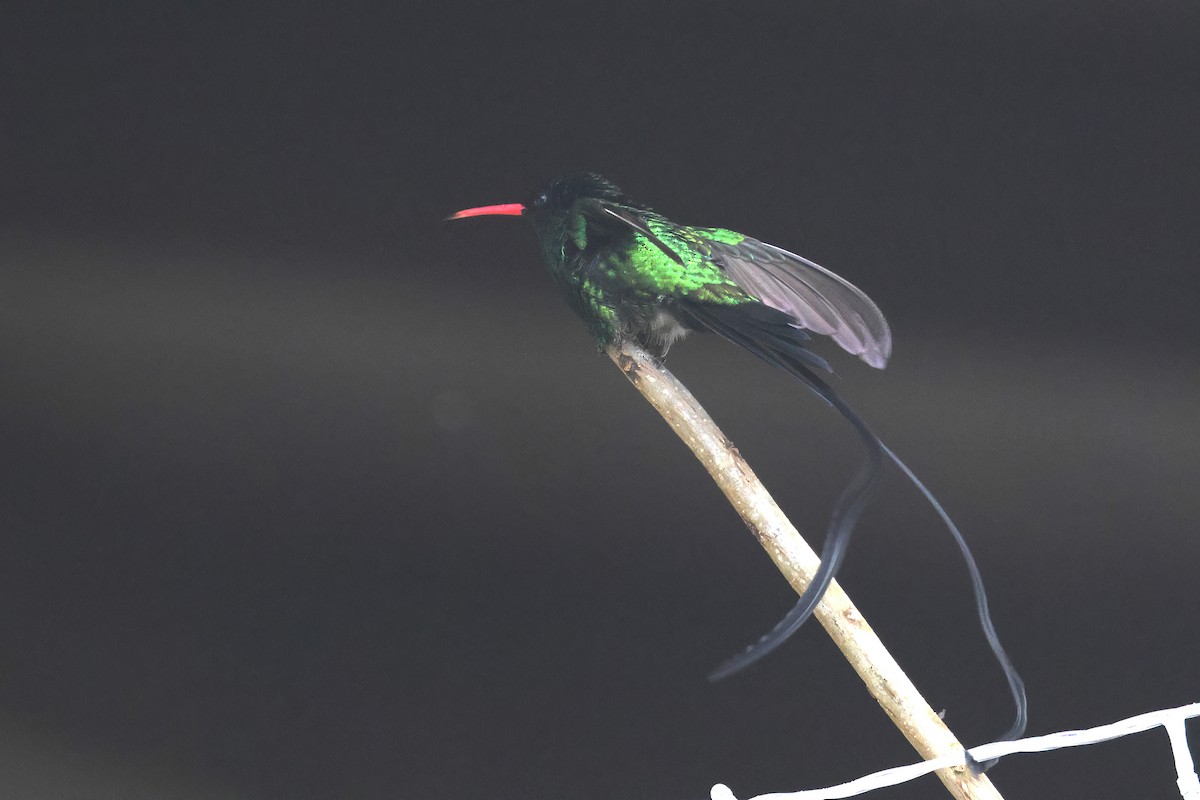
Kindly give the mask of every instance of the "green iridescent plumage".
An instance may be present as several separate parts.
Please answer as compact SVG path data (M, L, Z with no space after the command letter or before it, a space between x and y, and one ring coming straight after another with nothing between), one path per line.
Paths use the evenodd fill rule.
M611 250L603 256L606 277L617 282L622 290L642 292L648 301L668 296L685 298L695 302L727 304L739 304L758 300L745 293L714 261L706 240L698 229L672 224L653 215L646 215L646 223L654 235L653 239L639 232L632 233L632 246L619 250ZM663 249L663 245L670 250L677 260Z

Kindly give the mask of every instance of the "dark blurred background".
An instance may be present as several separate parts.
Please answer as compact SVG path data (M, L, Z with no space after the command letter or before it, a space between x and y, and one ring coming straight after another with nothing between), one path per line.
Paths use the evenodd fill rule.
M1197 610L1200 437L1200 225L1200 12L1192 2L792 3L772 8L478 3L198 4L167 0L6 14L0 30L0 527L0 795L17 798L701 798L720 780L741 796L836 783L915 758L816 625L744 676L709 686L705 672L767 630L795 599L697 463L592 344L545 275L530 230L516 219L441 223L455 208L517 199L560 172L592 168L679 221L731 227L808 255L867 289L893 322L897 350L883 373L825 346L845 395L935 490L967 533L989 583L998 627L1028 684L1034 735L1200 700L1200 615ZM968 581L952 542L914 490L893 474L864 518L842 581L910 674L965 742L986 742L1009 726L1008 695L975 622ZM670 360L815 543L861 453L849 427L803 389L714 338L677 345ZM1091 748L1008 759L991 774L1008 798L1175 796L1167 739L1158 731ZM944 797L932 777L878 797Z

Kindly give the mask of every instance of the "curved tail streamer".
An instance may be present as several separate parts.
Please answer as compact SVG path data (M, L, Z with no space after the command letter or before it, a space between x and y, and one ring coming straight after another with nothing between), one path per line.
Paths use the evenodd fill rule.
M817 572L797 603L777 625L752 645L717 668L709 676L711 682L727 678L757 662L784 643L812 615L843 562L858 519L879 479L885 456L899 468L937 513L957 543L969 572L981 626L990 647L1006 678L1016 710L1013 724L1000 740L1015 740L1024 734L1027 723L1027 702L1024 683L1002 645L993 623L981 573L964 537L943 506L912 470L881 440L835 390L813 372L812 367L828 367L805 346L807 336L787 325L787 317L763 305L752 315L742 306L736 314L715 306L689 306L683 309L693 321L751 352L759 358L798 379L839 412L855 429L867 450L864 464L842 493L832 513ZM994 761L979 766L987 770Z
M980 623L989 645L1006 678L1016 711L1013 725L996 741L1013 741L1024 736L1028 720L1028 702L1024 682L1001 643L990 613L989 604L982 576L971 551L962 533L942 505L920 479L885 443L883 449L887 456L905 475L924 497L938 515L957 543L970 575ZM994 765L999 759L994 759L981 765L984 771Z
M710 681L717 681L735 674L761 659L780 646L810 618L842 565L856 523L878 480L882 466L883 445L855 413L822 381L805 369L802 379L843 414L857 429L867 449L867 458L855 477L842 492L831 517L817 572L797 603L773 629L741 653L722 664L708 676Z

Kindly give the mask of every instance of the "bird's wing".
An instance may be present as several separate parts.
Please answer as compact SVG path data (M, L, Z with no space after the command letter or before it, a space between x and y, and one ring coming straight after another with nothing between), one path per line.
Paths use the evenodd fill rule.
M828 335L845 350L860 357L872 367L882 368L890 355L892 342L889 326L878 307L859 288L808 259L769 244L722 229L695 229L710 250L712 259L745 291L767 305L792 316L798 325L817 334Z

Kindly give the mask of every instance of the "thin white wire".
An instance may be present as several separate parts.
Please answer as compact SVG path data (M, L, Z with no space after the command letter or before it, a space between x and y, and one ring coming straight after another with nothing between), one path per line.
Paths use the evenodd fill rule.
M1187 717L1180 715L1169 720L1163 724L1170 737L1178 777L1177 785L1184 800L1200 800L1200 776L1197 775L1188 744L1185 721Z
M1184 800L1200 800L1200 784L1187 743L1185 720L1200 715L1200 702L1189 705L1146 713L1113 723L1084 730L1075 730L1005 742L995 742L971 748L969 753L978 763L1019 752L1038 752L1093 744L1163 726L1169 734L1178 777L1177 784ZM962 765L966 762L962 753L948 755L915 764L887 769L832 787L787 793L773 793L756 796L750 800L838 800L863 794L876 789L899 784L943 768ZM711 800L738 800L725 784L717 784L710 791Z

